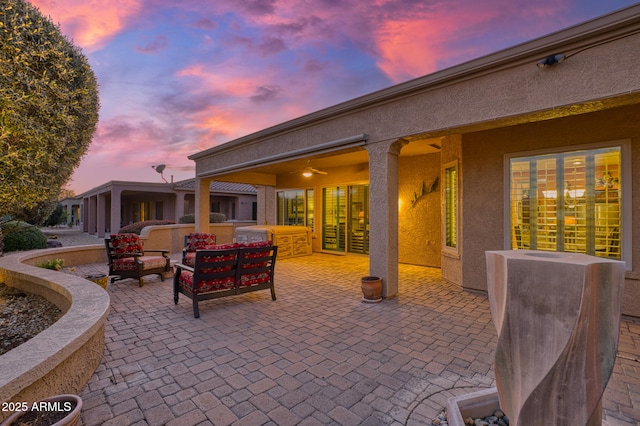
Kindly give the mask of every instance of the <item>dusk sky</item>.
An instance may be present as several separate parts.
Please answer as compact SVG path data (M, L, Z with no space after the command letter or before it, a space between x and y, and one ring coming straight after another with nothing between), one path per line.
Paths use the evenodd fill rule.
M101 106L99 126L90 148L67 187L79 194L111 180L162 182L151 166L166 163L165 178L179 180L194 177L194 164L186 156L273 125L378 90L512 46L636 3L620 0L316 0L30 0L82 49L98 78Z

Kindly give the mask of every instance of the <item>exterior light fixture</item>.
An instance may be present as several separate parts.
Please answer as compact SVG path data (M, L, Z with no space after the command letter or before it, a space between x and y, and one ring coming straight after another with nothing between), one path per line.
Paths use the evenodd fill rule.
M550 55L543 59L538 62L537 63L537 67L540 68L545 68L549 66L554 64L563 62L566 58L567 57L563 54L557 54L553 55Z
M313 169L310 167L305 167L307 168L303 169L302 174L304 177L311 177L313 174Z

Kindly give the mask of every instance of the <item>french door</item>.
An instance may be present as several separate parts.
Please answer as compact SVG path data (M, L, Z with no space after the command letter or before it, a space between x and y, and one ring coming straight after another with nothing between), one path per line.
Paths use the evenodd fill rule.
M351 186L340 186L323 188L322 200L323 204L322 250L341 252L348 252L368 254L369 250L369 196L368 185L353 185Z

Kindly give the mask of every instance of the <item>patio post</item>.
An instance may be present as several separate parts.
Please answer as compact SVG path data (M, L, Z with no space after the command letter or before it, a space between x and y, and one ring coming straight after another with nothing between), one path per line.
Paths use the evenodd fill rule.
M382 297L389 297L395 295L398 290L398 156L401 149L407 142L401 139L381 142L366 146L369 157L369 185L370 197L369 201L370 209L369 215L370 223L370 245L369 252L370 264L369 269L370 275L382 277L383 283Z
M209 231L210 194L210 183L209 179L202 178L196 177L195 200L195 231L208 233Z
M114 234L118 232L122 224L121 209L121 205L122 189L111 188L111 201L110 224L110 232Z
M256 223L259 225L276 224L277 220L276 206L275 202L276 196L274 186L255 185L257 190L257 204L258 208L257 213L257 219Z
M97 237L104 237L105 227L106 202L106 197L104 193L98 193L96 197L97 201L96 208L97 215L96 232Z
M183 192L176 192L175 198L174 213L174 217L176 222L183 216L185 215L185 207L184 209L185 201L185 193Z

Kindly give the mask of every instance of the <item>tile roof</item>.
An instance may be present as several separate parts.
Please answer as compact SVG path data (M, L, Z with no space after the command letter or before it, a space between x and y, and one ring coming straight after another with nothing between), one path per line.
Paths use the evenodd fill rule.
M210 182L210 192L222 192L247 193L254 194L257 192L256 188L252 185L239 183L227 182L215 181ZM193 178L182 181L176 182L174 184L175 189L180 189L195 190L195 179Z

